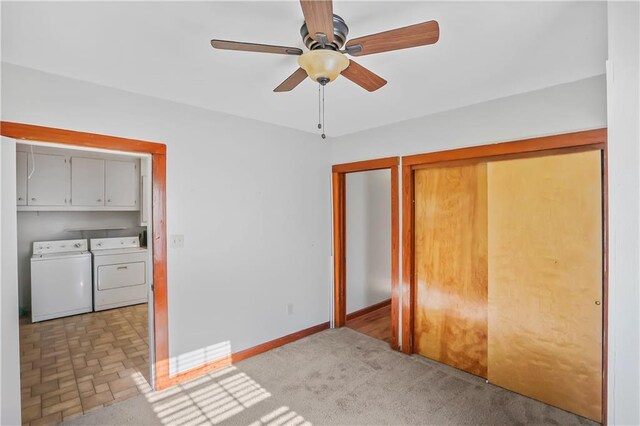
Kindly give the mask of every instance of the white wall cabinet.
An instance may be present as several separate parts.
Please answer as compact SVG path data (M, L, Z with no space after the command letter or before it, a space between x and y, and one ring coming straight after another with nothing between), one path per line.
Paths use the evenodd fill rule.
M22 211L79 211L102 210L136 211L140 209L140 163L138 159L131 158L117 159L101 154L73 157L57 152L50 153L17 151L16 155L17 167L17 210ZM29 179L32 169L34 174Z
M138 207L139 183L139 171L137 162L129 161L123 161L107 160L105 174L105 188L106 206L119 207Z
M105 176L105 160L101 159L77 157L71 157L71 205L76 206L104 206Z
M16 152L16 176L17 185L16 202L18 206L23 206L27 205L27 195L28 161L26 152Z
M28 160L27 164L29 172L34 171L30 179L27 179L27 204L30 206L63 206L67 205L68 197L68 192L69 170L67 157L61 155L39 154L27 155Z

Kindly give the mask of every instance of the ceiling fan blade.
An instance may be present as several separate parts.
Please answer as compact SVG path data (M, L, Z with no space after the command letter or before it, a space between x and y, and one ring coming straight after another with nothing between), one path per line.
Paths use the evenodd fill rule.
M439 25L435 20L366 36L350 40L346 45L346 52L353 56L359 56L414 47L432 44L436 43L439 38ZM362 50L358 50L356 46L360 46Z
M316 35L318 33L323 33L326 37L326 41L330 43L334 41L333 18L333 5L332 0L300 0L300 2L309 34L314 40L319 41Z
M214 39L211 42L212 47L218 49L267 53L282 54L295 55L300 55L304 52L299 48L250 43Z
M377 90L387 84L387 81L371 71L352 60L350 60L350 65L340 74L370 92Z
M290 91L302 82L308 76L306 71L299 67L296 71L285 80L277 87L274 90L274 92L285 92Z

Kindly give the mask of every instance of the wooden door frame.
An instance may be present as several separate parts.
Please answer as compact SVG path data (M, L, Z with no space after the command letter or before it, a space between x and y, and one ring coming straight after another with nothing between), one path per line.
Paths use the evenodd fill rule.
M603 282L602 389L602 419L606 424L607 408L607 366L608 338L607 334L608 316L608 182L607 155L607 128L597 129L479 146L407 156L402 156L402 332L402 352L409 354L414 353L414 313L416 290L415 276L414 229L414 171L422 168L458 165L499 160L594 150L602 150L602 193L603 215Z
M18 123L1 121L0 126L0 135L18 140L24 140L62 144L77 147L84 147L131 152L142 154L150 154L152 158L152 199L153 265L153 293L154 325L152 329L154 333L155 365L155 389L159 390L170 386L169 366L168 325L166 221L166 144L68 130Z
M334 165L332 169L333 223L334 265L334 328L343 327L346 323L346 174L351 173L387 169L391 171L391 333L392 333L390 346L395 350L399 350L398 341L399 313L400 307L399 296L399 194L398 173L399 157L389 157Z

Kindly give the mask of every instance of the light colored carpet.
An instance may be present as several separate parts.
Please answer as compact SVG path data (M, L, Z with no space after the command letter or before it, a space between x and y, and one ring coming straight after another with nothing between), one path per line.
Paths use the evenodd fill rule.
M470 424L504 425L511 424L596 424L588 420L487 383L479 378L417 356L407 356L391 350L387 344L346 328L322 332L241 362L231 367L161 392L151 392L87 414L64 423L70 425L143 425L160 424L181 426L210 424L273 425L333 424L339 425Z

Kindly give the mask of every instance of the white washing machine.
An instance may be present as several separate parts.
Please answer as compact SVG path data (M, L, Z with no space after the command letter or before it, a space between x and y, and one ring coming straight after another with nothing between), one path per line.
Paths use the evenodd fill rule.
M147 267L148 255L147 248L140 248L139 237L133 237L90 239L90 247L93 258L93 306L95 311L103 310L147 302L148 298L148 280Z
M91 255L89 251L86 238L77 240L70 240L39 242L33 242L33 254L31 260L31 290L32 322L36 322L61 317L83 313L92 311Z

